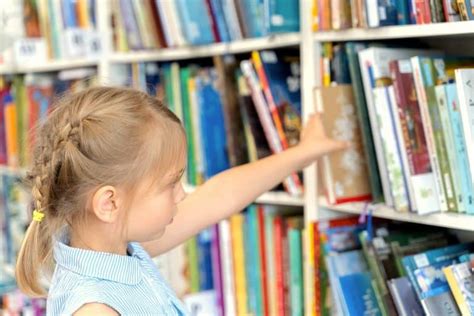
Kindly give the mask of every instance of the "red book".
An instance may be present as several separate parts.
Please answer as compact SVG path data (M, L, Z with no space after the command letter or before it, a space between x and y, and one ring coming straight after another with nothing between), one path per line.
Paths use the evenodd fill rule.
M413 74L410 68L406 69L402 69L407 61L402 60L400 61L394 61L390 62L390 70L393 81L394 90L401 124L406 152L410 169L410 174L415 175L427 173L431 172L431 164L422 122L421 115L415 89Z
M211 0L206 0L205 3L209 18L214 39L215 42L221 42L221 40L217 25L217 22L215 17L212 11L211 2Z

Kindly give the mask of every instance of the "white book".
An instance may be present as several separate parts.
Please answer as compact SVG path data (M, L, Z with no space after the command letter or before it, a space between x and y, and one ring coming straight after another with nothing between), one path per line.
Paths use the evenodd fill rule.
M163 0L156 0L156 6L160 17L162 30L164 35L167 46L172 47L177 46L172 35L171 27L170 14L168 14L168 6L164 4L167 1Z
M459 109L461 114L462 126L464 134L466 148L470 167L471 177L474 181L474 69L457 69L455 72L456 83L459 100Z
M235 286L233 260L233 256L231 236L231 232L230 223L228 219L226 219L219 222L219 243L221 263L221 269L222 281L224 304L224 315L228 316L232 316L236 315Z
M387 170L390 183L391 193L393 199L394 207L397 211L404 212L409 212L409 203L407 191L405 185L402 163L398 150L397 137L391 115L391 108L389 96L389 87L379 87L374 89L373 90L374 102L377 118L377 122L382 141L383 151L387 165Z
M169 20L171 27L171 35L174 39L175 46L185 46L188 44L186 39L183 33L179 16L178 7L175 0L171 1L167 0L169 1L165 1L165 6L167 7L167 11L166 11L169 16Z
M173 91L173 103L174 112L178 117L184 125L184 118L182 106L181 86L180 81L180 68L179 63L175 62L171 64L172 89Z
M438 194L440 206L440 211L445 212L448 210L447 197L445 189L443 185L442 175L436 150L433 129L429 112L426 93L424 87L420 66L419 57L412 57L411 60L416 91L418 101L427 145L430 157L431 164L435 178L435 183Z
M243 39L243 35L242 31L240 27L237 11L234 0L222 0L222 4L226 23L229 29L229 33L232 40L233 41L235 41Z
M14 0L1 0L0 3L0 65L4 64L9 66L13 64L15 59L13 45L16 40L25 37L25 32L23 20L23 5L22 1Z
M443 137L446 145L446 149L449 161L450 171L452 175L453 181L454 191L456 195L458 203L458 212L462 213L466 213L466 208L463 202L462 187L461 181L460 166L457 162L457 158L456 149L454 142L453 130L451 126L448 109L447 99L446 94L445 85L439 85L435 87L435 91L440 115L441 122L443 133Z

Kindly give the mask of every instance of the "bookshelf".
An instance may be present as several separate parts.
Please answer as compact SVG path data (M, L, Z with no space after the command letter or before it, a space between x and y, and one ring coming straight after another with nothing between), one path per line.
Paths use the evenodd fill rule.
M412 213L407 213L397 212L392 208L382 204L369 205L372 210L372 215L375 217L393 220L397 221L421 224L468 231L474 233L474 217L472 216L454 213L435 213L423 216ZM345 214L362 215L366 210L366 203L359 202L355 203L347 203L339 205L328 205L325 199L320 199L319 204L321 213L329 216L334 214L327 213L326 211L337 212L336 216L342 213Z
M154 61L164 61L190 59L209 57L219 55L245 53L255 50L270 49L282 47L296 46L300 44L301 39L299 33L288 33L286 34L280 34L259 38L246 39L238 41L226 43L218 43L193 47L171 48L163 49L156 51L137 51L125 53L111 53L109 60L112 63L128 63Z
M313 34L313 41L318 42L332 42L355 41L384 40L418 38L441 37L449 37L474 35L474 21L463 21L459 22L449 22L449 26L445 23L441 23L414 25L396 26L390 26L368 29L352 29L337 31L326 31L318 32Z
M98 66L99 60L97 59L78 59L74 60L51 60L46 63L42 64L28 65L24 66L20 65L10 66L6 66L0 65L0 75L11 74L41 73L42 72L53 72L62 70L78 68L85 67L94 67Z
M302 78L301 76L302 96L302 115L304 121L317 110L313 102L313 88L322 84L318 75L322 69L318 59L324 42L333 42L430 38L441 37L445 38L474 37L474 21L400 26L392 26L369 29L352 29L340 31L326 31L314 33L311 28L312 20L312 0L300 0L301 32L274 35L267 37L247 39L239 41L206 45L120 53L114 52L111 44L113 31L109 23L110 5L109 1L97 1L98 29L103 38L101 55L96 59L60 60L50 61L44 64L27 66L0 66L0 75L48 72L85 67L97 67L102 84L108 84L112 75L112 66L140 62L163 61L173 61L200 58L207 58L218 55L248 53L255 50L271 49L285 47L300 47ZM325 199L318 197L317 169L314 165L304 170L305 194L301 197L295 197L283 192L267 192L256 199L256 203L283 205L303 207L306 225L330 216L361 215L364 211L365 203L350 203L339 205L328 205ZM389 207L382 205L373 205L373 216L394 220L470 231L474 231L474 216L449 213L438 213L422 216L411 213L400 213ZM314 267L306 259L305 264L305 301L309 302L314 293L312 276ZM0 171L5 172L16 172L4 166ZM191 193L195 188L186 185L186 192ZM309 242L305 242L306 250L310 254Z

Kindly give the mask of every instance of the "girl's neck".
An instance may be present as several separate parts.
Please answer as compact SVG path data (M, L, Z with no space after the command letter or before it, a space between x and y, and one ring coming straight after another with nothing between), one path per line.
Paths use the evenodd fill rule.
M114 231L108 227L99 227L103 225L96 225L88 223L87 227L83 227L82 229L76 228L70 228L70 245L71 247L102 252L112 253L122 255L127 255L127 249L128 243L114 236L120 236L115 229Z

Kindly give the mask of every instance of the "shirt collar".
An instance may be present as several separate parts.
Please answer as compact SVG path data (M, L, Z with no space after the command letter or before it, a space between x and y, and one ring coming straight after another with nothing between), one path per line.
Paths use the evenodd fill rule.
M54 258L57 264L73 272L83 275L130 285L135 285L139 283L142 278L140 261L141 259L136 253L133 243L129 244L128 251L131 255L127 256L110 253L74 248L69 246L69 236L68 231L65 227L54 240Z

